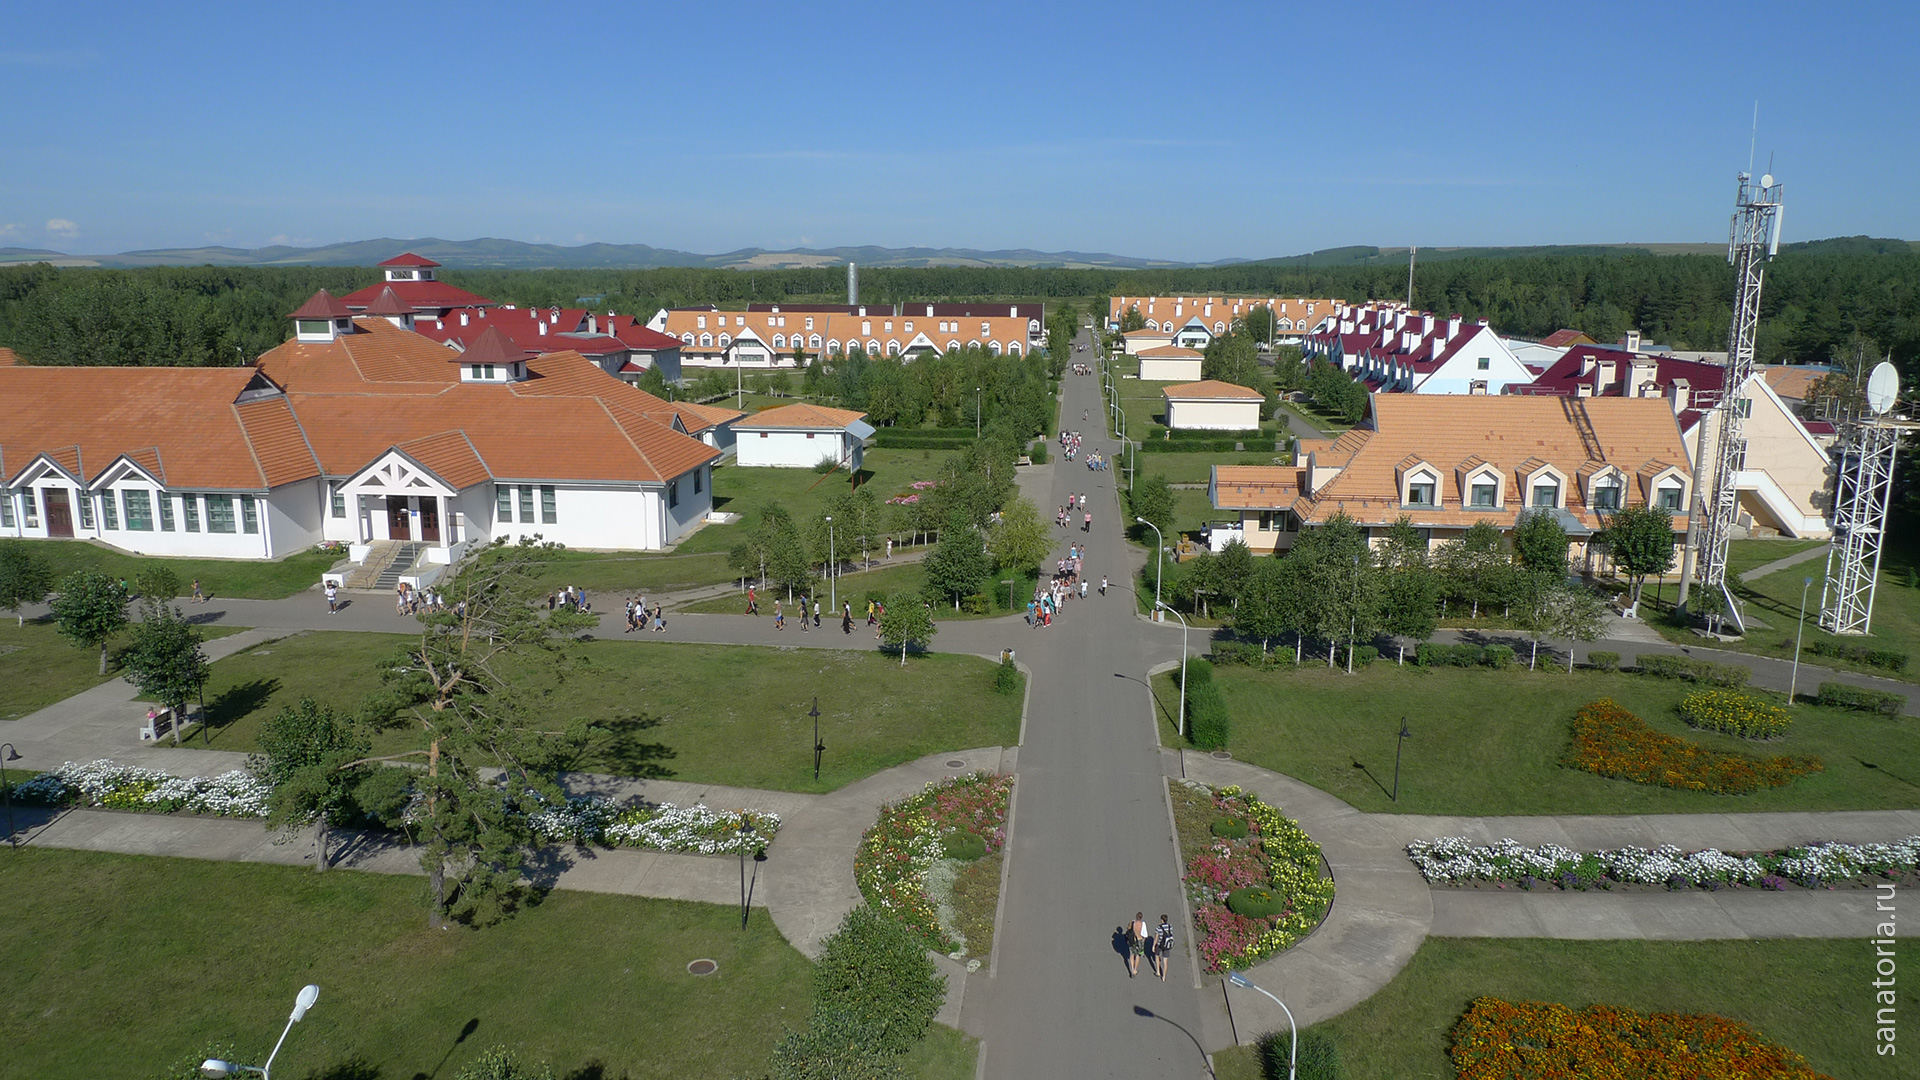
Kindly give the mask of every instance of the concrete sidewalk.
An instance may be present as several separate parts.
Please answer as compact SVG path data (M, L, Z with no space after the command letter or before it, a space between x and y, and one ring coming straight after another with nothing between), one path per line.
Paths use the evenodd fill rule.
M1782 938L1867 938L1873 934L1875 894L1870 888L1776 893L1753 889L1698 890L1634 893L1501 890L1466 890L1441 887L1433 890L1430 935L1444 937L1545 938L1576 940L1650 940L1671 941Z

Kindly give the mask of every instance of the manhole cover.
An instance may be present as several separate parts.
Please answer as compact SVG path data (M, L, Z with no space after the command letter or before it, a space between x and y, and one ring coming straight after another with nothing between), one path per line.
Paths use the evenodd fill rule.
M954 759L946 762L946 766L949 768L960 768L965 767L966 763L964 760Z
M1232 756L1231 752L1221 750L1211 752L1211 757L1221 760L1230 760Z
M711 975L719 969L716 961L709 959L698 959L687 964L687 970L691 975L700 976Z

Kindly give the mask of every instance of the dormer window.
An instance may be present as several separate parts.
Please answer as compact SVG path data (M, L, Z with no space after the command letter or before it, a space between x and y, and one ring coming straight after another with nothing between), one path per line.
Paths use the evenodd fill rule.
M1656 489L1656 505L1661 508L1673 512L1679 512L1683 506L1683 490L1681 485L1677 482L1662 485Z
M1560 485L1556 480L1547 479L1537 481L1532 485L1529 503L1533 508L1556 508L1559 504Z
M1617 482L1604 481L1594 486L1592 504L1595 511L1610 512L1619 510L1621 506L1621 489Z
M303 337L317 337L324 338L330 335L331 323L327 320L311 320L303 319L296 322L296 333Z
M1407 501L1409 505L1430 507L1435 505L1435 483L1429 477L1421 477L1416 479L1408 485L1407 494Z
M1480 480L1471 484L1469 491L1469 506L1476 509L1495 509L1498 504L1498 484L1491 480Z

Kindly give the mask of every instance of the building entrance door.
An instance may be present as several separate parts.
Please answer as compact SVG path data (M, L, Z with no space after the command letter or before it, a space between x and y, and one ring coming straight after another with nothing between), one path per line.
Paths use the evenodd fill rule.
M47 521L48 536L53 537L72 538L74 535L68 493L63 489L50 488L42 490Z
M437 543L441 540L438 516L438 498L423 495L420 502L421 541Z
M407 496L386 496L386 503L389 539L401 541L411 540L411 521Z

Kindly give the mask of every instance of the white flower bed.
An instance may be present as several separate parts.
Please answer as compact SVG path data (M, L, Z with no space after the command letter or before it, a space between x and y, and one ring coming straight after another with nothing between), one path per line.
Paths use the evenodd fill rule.
M1864 874L1920 870L1920 835L1889 844L1824 843L1754 856L1729 854L1713 848L1687 853L1675 845L1582 853L1552 844L1529 848L1509 838L1483 847L1464 837L1445 837L1408 844L1407 854L1429 882L1516 881L1531 878L1546 884L1592 884L1602 879L1626 883L1665 885L1725 883L1766 886L1769 878L1785 878L1812 888Z
M106 758L86 763L67 762L16 787L13 795L23 801L57 805L78 801L85 805L164 812L185 811L195 813L265 818L271 784L241 769L210 777L178 777L161 770L119 765Z
M682 808L669 803L624 808L607 799L592 796L571 798L564 807L551 807L537 813L530 821L536 835L549 841L636 847L672 852L718 855L751 854L766 846L780 826L779 815L769 812L745 812L711 809L701 804ZM750 821L755 833L749 838L741 827Z

